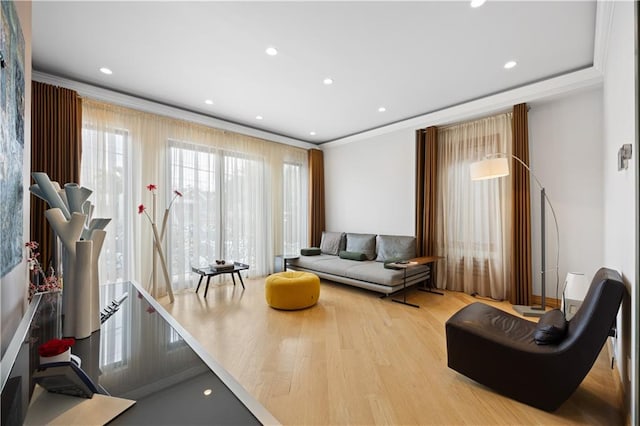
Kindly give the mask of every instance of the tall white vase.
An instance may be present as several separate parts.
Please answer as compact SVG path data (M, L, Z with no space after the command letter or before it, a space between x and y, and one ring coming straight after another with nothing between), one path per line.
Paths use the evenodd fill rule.
M51 208L44 213L61 243L63 282L63 336L68 337L84 338L100 328L100 314L98 260L106 235L104 229L111 219L101 218L92 218L94 207L88 200L93 191L73 183L67 183L62 190L57 182L52 182L46 173L34 172L32 175L36 183L29 188L31 192L48 203Z
M64 317L63 322L63 336L68 337L84 338L100 328L100 315L98 279L98 259L106 234L105 230L93 230L90 240L80 240L86 218L86 215L75 213L71 214L71 220L67 220L60 209L55 208L46 210L45 214L49 222L61 241L63 246L62 256L63 270L63 302L62 309Z
M76 242L76 249L74 281L71 291L73 294L74 303L65 311L63 303L63 312L73 311L73 322L67 321L66 316L63 323L63 328L67 328L71 335L79 339L89 337L93 331L93 323L92 319L93 303L92 295L93 291L93 270L92 263L93 241L87 240ZM66 291L66 283L63 289L63 296ZM69 327L66 327L68 322Z
M99 258L104 241L106 237L106 231L102 230L94 230L91 235L91 240L93 243L93 248L90 262L91 268L91 281L87 283L91 288L91 310L90 315L92 332L99 330L101 326L100 317L100 305L99 282Z

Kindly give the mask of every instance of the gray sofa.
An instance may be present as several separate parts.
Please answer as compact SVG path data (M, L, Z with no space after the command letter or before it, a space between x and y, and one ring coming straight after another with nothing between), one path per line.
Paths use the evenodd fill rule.
M396 261L416 258L416 251L415 238L410 236L400 236L331 232L323 232L320 248L314 251L321 253L313 255L302 255L298 258L288 260L287 267L294 270L311 272L325 279L383 293L387 295L402 289L404 285L406 271L406 286L410 286L429 279L430 269L428 265L419 265L404 269L393 269L386 264Z

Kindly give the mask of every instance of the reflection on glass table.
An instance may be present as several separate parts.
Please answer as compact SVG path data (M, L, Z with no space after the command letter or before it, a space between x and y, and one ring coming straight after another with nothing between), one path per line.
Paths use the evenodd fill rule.
M114 314L102 324L101 329L85 339L77 340L71 351L82 359L81 367L98 387L100 392L111 396L135 400L135 404L113 420L110 424L222 424L226 425L279 424L277 420L263 407L182 328L161 306L136 284L128 282L101 286L101 306L105 306L125 293L129 294ZM41 342L60 335L60 293L37 298L37 306L30 306L29 315L17 341L25 343L17 345L15 360L6 378L3 370L3 424L21 424L33 389L31 375L37 366L37 347ZM3 369L9 368L3 356ZM11 407L5 411L5 402Z

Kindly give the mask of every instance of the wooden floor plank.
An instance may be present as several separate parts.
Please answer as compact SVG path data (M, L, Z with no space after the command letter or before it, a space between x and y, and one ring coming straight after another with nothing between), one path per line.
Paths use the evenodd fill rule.
M161 300L166 308L202 345L222 365L259 401L285 425L487 425L624 424L620 396L614 392L615 384L606 349L600 355L594 367L573 396L554 413L548 413L504 397L448 368L444 323L456 311L477 299L463 293L447 292L445 296L413 291L408 294L409 301L421 305L418 309L381 299L378 294L323 280L318 304L310 309L295 311L278 311L267 306L264 297L264 279L245 280L246 290L229 283L211 284L207 298L191 291L176 294L174 304ZM509 303L481 300L512 313Z

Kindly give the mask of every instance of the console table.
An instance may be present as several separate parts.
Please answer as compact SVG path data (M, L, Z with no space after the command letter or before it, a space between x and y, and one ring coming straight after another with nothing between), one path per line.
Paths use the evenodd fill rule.
M134 400L135 404L114 419L110 424L191 424L219 424L224 425L279 424L277 420L259 403L180 326L140 285L129 282L101 286L101 306L105 306L125 293L129 294L114 314L102 324L101 329L85 339L77 340L71 351L82 359L82 368L104 394ZM6 365L3 357L3 369L12 367L7 380L3 380L3 426L6 415L8 420L6 424L22 424L33 388L31 374L37 365L37 347L46 340L60 336L60 293L35 298L23 321L27 324L13 339L21 344L12 366ZM5 401L12 411L5 412Z

